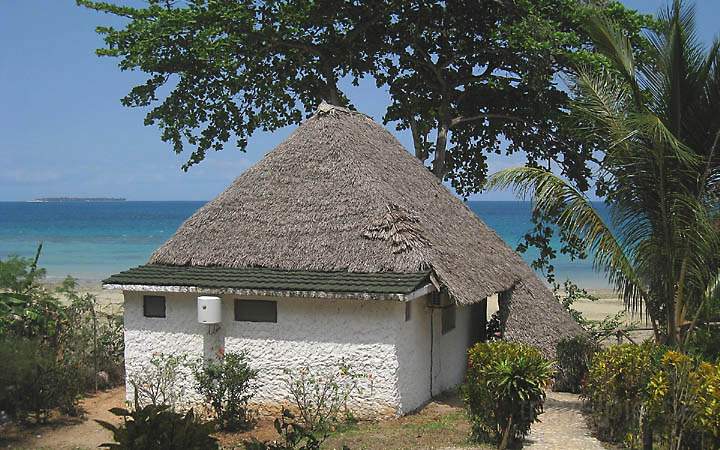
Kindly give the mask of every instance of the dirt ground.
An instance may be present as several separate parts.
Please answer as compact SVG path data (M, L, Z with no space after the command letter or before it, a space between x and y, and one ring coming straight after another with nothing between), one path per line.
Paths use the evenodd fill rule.
M100 392L85 398L79 403L84 413L84 418L54 417L50 424L34 426L22 429L12 428L0 431L0 447L12 449L85 449L96 448L103 443L111 441L111 433L96 423L94 419L102 420L119 425L123 419L113 415L108 410L113 407L124 407L124 387L119 387L114 389Z

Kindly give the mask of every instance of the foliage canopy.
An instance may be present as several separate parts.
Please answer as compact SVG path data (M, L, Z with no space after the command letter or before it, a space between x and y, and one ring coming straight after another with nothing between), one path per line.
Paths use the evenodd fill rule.
M108 2L77 0L80 5L123 18L123 27L97 27L107 44L96 53L118 58L120 70L138 70L147 74L146 82L136 86L122 100L127 107L151 107L144 123L161 127L163 140L171 143L176 153L192 148L184 169L202 161L208 150L221 150L233 136L240 150L246 149L248 137L260 130L272 130L298 123L322 101L349 106L353 85L370 78L391 97L384 120L412 133L416 156L425 161L433 154L432 169L437 176L450 179L457 191L465 196L481 190L486 177L488 154L525 151L530 165L555 160L567 176L586 187L593 146L580 140L566 123L569 93L561 76L580 62L598 69L607 62L591 52L591 39L578 25L591 13L583 3L572 0L483 0L479 1L401 0L282 0L225 2L212 0L169 1L150 0L146 7L135 8ZM635 41L648 18L624 8L619 1L603 1L606 13L622 23Z

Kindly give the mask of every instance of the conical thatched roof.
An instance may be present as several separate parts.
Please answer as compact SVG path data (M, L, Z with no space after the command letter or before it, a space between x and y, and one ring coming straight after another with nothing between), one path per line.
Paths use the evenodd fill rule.
M365 115L340 108L323 105L314 116L306 120L290 137L235 180L222 194L199 210L180 227L174 236L152 255L150 264L239 267L264 267L296 270L368 272L415 272L432 269L438 280L459 304L472 304L496 292L516 287L512 309L528 317L525 325L520 317L508 319L521 321L509 333L533 335L542 321L561 334L578 331L571 320L553 298L551 293L517 254L511 249L460 200L453 195L385 129Z

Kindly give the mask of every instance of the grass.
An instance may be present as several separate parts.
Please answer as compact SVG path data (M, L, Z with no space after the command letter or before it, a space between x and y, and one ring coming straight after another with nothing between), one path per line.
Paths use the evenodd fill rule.
M437 449L450 447L488 450L494 447L475 444L470 441L470 425L466 414L462 407L457 405L454 399L449 398L439 400L428 405L416 413L396 419L379 422L362 422L336 432L323 445L323 449L341 449L346 446L353 450L420 449Z

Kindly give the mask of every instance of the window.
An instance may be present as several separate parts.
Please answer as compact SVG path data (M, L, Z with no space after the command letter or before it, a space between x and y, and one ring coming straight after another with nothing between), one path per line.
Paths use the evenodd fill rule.
M411 320L412 312L412 303L408 301L408 302L405 303L405 320L406 322Z
M236 321L259 322L268 322L277 323L277 302L273 301L251 300L246 300L236 299L235 302L234 315Z
M165 296L160 296L147 295L143 297L143 313L145 317L154 318L162 318L166 317L166 313Z
M442 308L442 315L441 319L442 325L442 333L443 335L451 331L455 328L456 316L456 305L451 305L446 307Z

